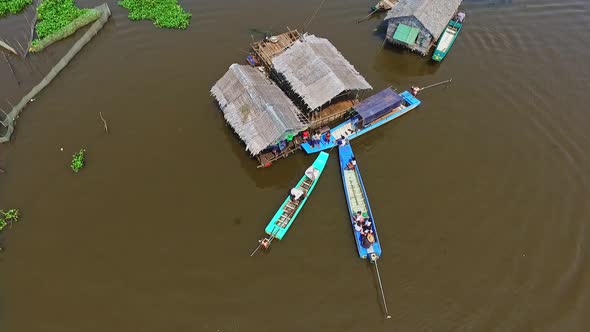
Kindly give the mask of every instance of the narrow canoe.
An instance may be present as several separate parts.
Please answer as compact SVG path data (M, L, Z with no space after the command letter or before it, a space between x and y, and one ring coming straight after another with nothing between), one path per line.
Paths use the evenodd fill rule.
M300 189L305 193L305 197L300 202L292 202L289 196L288 196L265 228L265 232L269 235L280 240L283 238L309 197L317 183L323 171L328 160L329 154L322 151L309 169L314 168L315 179L310 179L306 174L301 178L295 187Z
M358 165L352 170L348 169L347 165L354 156L350 143L339 147L339 152L340 166L342 177L344 190L348 207L349 217L348 222L352 229L357 247L358 252L360 259L367 259L374 261L380 257L382 252L379 239L376 228L375 222L359 169ZM369 248L362 247L362 236L360 232L355 229L355 223L353 219L358 211L365 213L371 218L374 238L375 240Z
M404 101L401 106L390 110L389 112L375 121L368 124L359 129L357 125L359 118L358 113L330 130L331 137L329 141L326 138L326 133L322 134L321 143L312 147L308 142L302 144L301 146L306 153L309 154L316 153L333 147L337 145L337 140L344 136L347 140L351 140L362 135L387 123L407 113L421 104L420 100L419 100L408 91L404 91L400 95Z
M447 55L459 34L462 28L462 24L454 20L450 20L450 21L445 29L438 42L436 48L432 57L432 60L439 62L443 60Z

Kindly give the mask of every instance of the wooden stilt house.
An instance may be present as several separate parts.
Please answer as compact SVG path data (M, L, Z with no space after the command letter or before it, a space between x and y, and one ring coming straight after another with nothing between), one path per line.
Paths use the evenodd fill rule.
M282 158L299 149L298 134L308 128L307 118L300 111L275 83L255 67L232 64L224 76L212 87L211 92L218 103L227 122L246 145L246 150L258 159L260 166L266 167L276 160Z
M306 34L302 35L295 31L289 32L260 41L252 44L252 49L255 54L271 74L271 76L277 83L305 113L310 121L310 128L318 128L343 117L350 108L358 102L358 95L360 91L373 89L370 84L362 76L327 39Z
M386 39L393 44L405 47L424 56L428 55L450 20L456 12L462 0L399 0L387 14L384 20L387 25Z

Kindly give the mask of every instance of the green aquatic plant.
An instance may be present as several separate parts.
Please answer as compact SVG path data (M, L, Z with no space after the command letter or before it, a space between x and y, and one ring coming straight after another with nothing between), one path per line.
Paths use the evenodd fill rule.
M185 11L177 2L177 0L123 0L118 2L119 5L129 10L129 19L134 20L152 20L157 27L164 28L186 29L189 25L191 14Z
M81 9L75 6L73 0L43 0L37 9L37 17L36 30L38 39L42 39L50 35L58 32L80 16L86 13L89 9Z
M72 170L76 173L85 166L85 150L83 149L79 149L81 150L77 153L73 155L73 160L72 158L71 166Z
M24 10L24 8L32 3L32 0L0 0L0 18L7 15L16 14Z
M85 9L84 12L62 28L46 36L41 39L37 39L33 40L31 44L30 51L34 53L42 51L45 48L50 45L75 33L79 29L84 26L97 20L101 16L101 12L97 10L93 9Z
M0 231L8 225L12 225L11 224L19 221L20 215L20 211L17 209L11 209L7 211L1 210L0 211Z

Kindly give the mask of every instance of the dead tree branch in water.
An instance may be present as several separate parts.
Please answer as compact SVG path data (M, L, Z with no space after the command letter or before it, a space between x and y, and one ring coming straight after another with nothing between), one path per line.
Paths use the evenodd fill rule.
M108 134L108 127L107 123L102 114L102 112L99 112L100 117L104 124L104 129L107 134Z

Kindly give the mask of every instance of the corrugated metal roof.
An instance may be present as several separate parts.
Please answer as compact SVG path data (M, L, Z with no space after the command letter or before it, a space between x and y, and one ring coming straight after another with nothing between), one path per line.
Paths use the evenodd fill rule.
M246 144L246 148L252 155L256 155L269 146L284 138L287 133L296 133L307 128L307 124L304 116L278 86L257 69L249 66L232 64L224 76L212 87L211 92L218 102L227 121Z
M420 31L418 28L411 27L400 23L395 31L394 36L393 34L393 39L403 42L409 45L411 45L415 44L416 40L417 37Z
M397 17L413 16L420 21L435 39L439 38L446 26L457 10L462 1L463 0L401 0L387 13L386 20Z
M301 40L296 41L289 49L272 59L273 68L285 77L294 92L299 95L310 109L314 110L325 104L344 91L372 89L371 85L360 74L327 39L317 37L313 35L304 35Z

